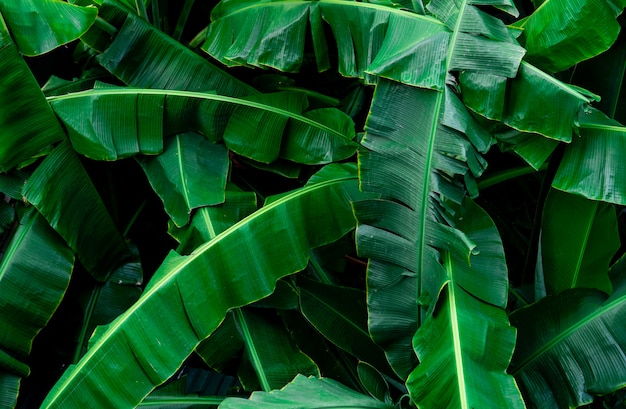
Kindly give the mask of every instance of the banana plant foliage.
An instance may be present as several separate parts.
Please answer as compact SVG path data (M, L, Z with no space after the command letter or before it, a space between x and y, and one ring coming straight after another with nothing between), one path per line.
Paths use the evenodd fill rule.
M622 323L626 315L623 237L626 199L622 84L626 69L623 0L258 0L171 1L167 0L0 0L0 408L63 408L203 407L236 408L522 408L619 407L626 383Z

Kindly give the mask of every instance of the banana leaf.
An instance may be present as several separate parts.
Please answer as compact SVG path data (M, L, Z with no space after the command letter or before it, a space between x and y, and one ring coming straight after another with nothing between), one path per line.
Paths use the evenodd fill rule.
M6 22L20 52L25 55L32 56L43 54L77 39L89 29L96 19L98 13L95 7L82 7L59 0L0 0L0 11Z
M606 203L591 200L575 195L552 189L547 196L543 211L540 243L542 256L540 262L543 270L545 283L548 294L557 294L564 290L572 288L596 288L610 294L613 289L607 273L610 262L620 246L617 218L613 206Z
M29 369L25 362L31 351L33 340L49 320L59 305L67 288L74 265L74 254L38 212L32 207L23 211L18 225L14 232L4 234L12 234L0 262L0 292L2 301L0 305L0 388L0 407L14 407L20 378L28 375Z
M508 293L507 267L501 240L495 225L486 212L468 198L456 214L456 226L477 244L479 253L471 256L470 260L451 252L444 252L445 273L439 277L441 288L438 299L431 314L415 333L413 344L420 363L407 379L407 386L412 399L420 408L525 408L523 400L513 378L506 373L515 345L515 329L510 326L504 309Z
M373 339L384 349L393 368L403 380L414 368L417 363L411 348L411 339L424 318L429 305L435 301L439 290L435 277L444 272L438 249L448 249L468 255L475 245L446 222L446 211L440 198L461 202L466 192L461 181L447 175L471 178L470 172L477 176L482 173L483 160L469 140L457 128L466 129L483 151L489 147L489 137L462 107L452 91L440 92L381 81L377 86L362 145L368 149L359 153L360 182L363 191L382 194L381 200L370 200L354 203L355 213L359 222L356 239L359 255L371 258L367 269L369 329ZM455 123L448 118L457 118Z
M180 254L189 254L198 246L210 240L240 220L252 213L257 209L256 195L252 192L247 192L237 189L235 185L231 185L227 184L225 192L225 202L219 205L202 207L194 211L189 225L180 228L172 222L168 225L168 231L180 244L176 251Z
M253 88L213 65L180 43L174 40L130 12L111 45L101 54L97 57L98 61L102 66L129 86L143 88L174 89L198 92L205 91L215 91L220 94L235 97L259 93Z
M293 381L280 390L269 392L254 392L248 400L240 398L228 398L220 404L219 409L244 409L248 408L261 409L312 409L335 408L394 409L393 405L379 401L371 397L356 392L331 379L323 378L306 377L298 374Z
M528 17L514 25L524 29L525 47L528 51L528 61L550 72L558 72L599 54L608 49L616 39L620 30L620 26L615 19L622 13L626 4L625 0L575 0L571 1L551 0L546 0Z
M383 375L373 366L365 362L359 362L358 365L357 370L360 382L365 388L371 396L381 401L388 403L393 403L390 393L389 386Z
M108 326L99 328L92 337L89 350L78 364L70 366L43 402L43 408L61 407L65 409L78 408L86 405L105 407L129 407L138 404L153 388L169 378L198 344L216 329L228 310L245 305L265 297L271 293L278 279L303 269L306 265L310 249L336 240L355 226L349 202L359 196L356 178L352 176L322 181L294 191L277 199L236 224L197 249L190 256L181 256L173 252L168 255L136 303ZM100 390L107 390L112 393L102 394ZM167 303L168 309L161 309Z
M226 315L219 327L214 330L209 337L205 339L195 348L195 352L199 355L209 368L222 372L226 366L230 363L235 355L243 349L244 345L243 340L239 334L234 317L234 310L230 310Z
M510 316L511 324L518 329L518 341L509 371L517 380L529 407L548 409L578 407L592 402L594 395L603 395L623 387L626 382L626 334L623 326L619 324L626 311L626 295L625 264L623 259L612 268L614 292L609 296L600 290L579 288L567 290L556 296L549 296L534 304L516 311Z
M433 18L378 4L350 1L263 1L252 4L230 0L223 0L212 11L212 20L203 49L224 64L269 67L285 71L296 71L302 63L307 26L309 26L318 69L327 69L329 64L323 27L323 20L330 25L337 43L339 71L344 76L364 78L367 83L375 83L377 75L413 85L443 90L448 69L496 72L500 75L513 77L525 51L514 42L501 22L490 17L473 6L461 7L450 1L437 2L440 7L429 6L430 12L446 20L445 24ZM457 19L463 22L460 32L451 33L446 26L453 30L458 26L449 23ZM515 7L510 1L503 1L496 4L506 4L509 11L514 13ZM459 44L455 53L448 53L451 44Z
M538 171L543 166L559 144L558 140L549 139L537 134L521 132L516 130L511 130L499 133L495 135L501 150L505 152L508 151L513 151L534 169Z
M216 408L224 399L224 397L218 396L198 396L198 394L190 393L186 392L188 381L186 376L172 381L161 388L155 390L142 401L136 408L178 409L191 409Z
M166 140L164 153L155 157L143 157L139 161L152 187L162 200L166 211L176 225L180 227L188 224L192 209L224 203L226 183L229 169L229 159L227 149L221 144L213 144L201 135L194 133L187 133L174 136Z
M36 155L51 144L63 140L65 136L61 127L45 99L36 81L12 41L5 23L0 14L0 70L3 74L0 78L0 127L2 131L2 137L0 145L0 171L6 172L20 163Z
M563 191L580 195L592 200L598 200L622 205L626 204L626 175L623 171L623 160L622 153L626 148L626 128L614 120L608 118L597 110L590 109L581 112L579 117L580 129L580 136L567 146L554 180L552 186Z
M319 368L311 359L299 350L285 328L281 323L272 321L252 309L239 308L234 310L235 324L243 341L246 358L251 364L261 389L267 392L274 389L278 389L284 386L298 374L320 376ZM245 383L242 378L242 384L249 390L256 390L256 387L252 388Z
M70 139L77 152L94 159L113 160L139 153L158 153L164 136L170 134L193 129L201 132L214 142L223 139L229 149L255 160L266 163L273 162L280 157L305 164L321 164L344 159L353 155L356 150L354 124L349 116L334 108L305 112L306 100L301 93L288 93L266 94L244 98L235 98L201 92L123 88L99 88L94 90L63 95L48 98L56 113L69 129ZM87 119L75 112L86 112Z
M115 266L129 254L128 247L115 225L82 164L68 142L64 141L55 148L50 155L45 158L33 173L24 186L22 194L27 201L33 204L52 226L76 253L78 258L94 278L100 281L105 280Z

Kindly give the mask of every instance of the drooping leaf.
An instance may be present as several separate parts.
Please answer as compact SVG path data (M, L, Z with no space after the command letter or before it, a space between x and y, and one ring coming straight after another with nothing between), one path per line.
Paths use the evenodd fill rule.
M25 185L22 194L28 202L32 203L75 252L80 261L97 280L103 280L111 271L128 253L128 247L121 236L78 157L71 148L69 142L64 141L40 164Z
M485 211L468 198L456 215L456 224L477 246L478 254L472 255L469 261L461 255L450 252L444 253L445 274L440 275L441 290L432 314L418 329L413 340L413 344L420 363L407 379L407 386L413 401L421 408L524 408L524 404L513 378L506 373L515 345L515 331L509 324L504 308L508 294L508 281L506 263L500 237L495 225Z
M389 389L389 385L381 373L373 366L365 362L359 362L357 369L360 381L370 394L373 397L381 401L388 403L392 403L392 401Z
M626 307L626 289L623 262L614 282L614 291L611 297L599 290L579 288L567 290L556 296L549 296L534 304L514 312L511 316L511 324L518 329L518 341L509 372L515 376L529 406L539 408L561 408L578 407L592 402L594 395L602 395L622 388L626 381L626 334L619 323L624 315Z
M3 74L0 78L0 127L2 131L0 147L0 170L6 172L20 163L34 156L51 144L64 139L64 133L43 95L36 81L12 41L4 21L0 15L0 70Z
M106 327L101 327L92 337L89 350L79 363L70 367L49 394L42 407L76 408L91 405L106 407L123 407L135 405L156 386L168 378L199 343L216 329L228 310L248 304L269 295L278 279L303 269L306 265L310 248L333 242L355 226L349 201L359 196L355 176L318 183L299 189L272 202L225 231L187 256L170 253L152 279L137 303ZM102 394L98 390L108 390L112 393ZM162 310L163 302L168 304L167 310ZM315 229L305 228L314 224Z
M301 93L288 93L266 94L244 98L235 98L202 92L124 88L100 88L92 90L48 98L54 109L70 129L70 138L74 147L78 152L94 159L113 160L138 153L159 153L163 136L188 130L199 131L215 142L223 138L227 147L235 152L264 163L269 163L281 158L308 164L321 164L344 159L353 155L357 145L352 140L354 136L354 124L350 118L335 108L329 108L323 112L305 113L306 101ZM77 110L88 113L89 121L75 114Z
M98 58L99 63L129 86L145 88L172 89L192 91L196 92L207 91L214 91L222 95L237 96L256 94L256 90L216 67L178 42L172 39L135 15L129 13L111 45Z
M298 374L293 381L280 390L269 392L254 392L248 400L240 398L228 398L221 403L219 409L244 409L248 408L263 409L316 409L345 407L387 409L394 409L393 405L382 402L370 397L356 392L331 379L323 378L306 377Z
M541 260L546 288L549 294L557 294L564 290L572 288L596 288L610 294L612 288L607 272L612 258L620 246L615 209L608 204L591 200L575 195L552 189L548 195L543 210L541 238Z
M232 360L233 356L242 350L244 346L243 341L238 331L233 315L233 311L229 311L226 315L224 319L216 329L212 332L210 336L202 341L195 349L196 352L209 367L217 371L223 371L228 362Z
M508 130L510 131L496 134L496 138L502 151L513 151L518 155L535 170L539 170L543 166L559 144L558 140L549 139L537 134L521 132L516 130Z
M616 19L626 5L623 0L546 0L528 17L515 25L524 29L525 47L528 51L528 60L533 63L551 72L558 72L570 67L577 63L597 55L608 49L617 37L620 27Z
M524 52L507 33L504 24L470 5L459 7L451 2L441 2L440 8L430 8L431 12L443 18L438 10L446 10L445 24L458 19L463 21L460 34L451 34L441 21L386 5L351 1L294 1L248 3L224 0L212 11L212 21L203 49L223 63L230 65L239 64L274 68L285 71L297 70L302 63L306 30L309 24L319 70L327 69L328 61L322 18L330 25L336 40L339 56L339 72L345 76L364 78L369 83L374 83L377 75L409 84L443 90L448 69L460 70L465 69L494 72L509 77L514 76ZM449 53L451 43L459 44L455 53ZM504 1L498 4L506 4L514 11L512 3ZM446 24L453 30L459 27L454 24Z
M229 165L228 150L221 144L213 144L201 135L193 133L178 134L166 140L164 152L156 157L144 157L139 160L155 192L160 196L164 203L165 209L177 226L183 226L188 224L191 211L195 208L220 204L225 201L226 179L228 175Z
M21 53L28 56L40 55L75 40L85 33L94 22L98 13L95 7L82 7L59 0L0 0L0 12L4 18Z
M3 256L0 262L0 347L0 376L1 380L0 407L14 407L9 402L16 398L20 378L28 375L28 366L24 363L31 352L32 344L35 337L47 323L59 305L67 288L74 264L74 255L64 242L37 211L31 207L21 214L20 222L3 252ZM5 401L5 393L9 400Z
M581 195L592 200L597 200L620 204L626 204L626 175L623 171L623 153L626 148L626 128L614 120L608 118L597 110L581 111L579 119L580 127L580 136L575 138L571 144L567 146L556 175L553 182L553 187L571 193Z
M279 323L273 322L251 309L238 308L234 310L235 323L244 344L244 348L248 360L251 364L261 387L266 392L283 387L298 374L320 376L318 367L311 359L300 351L284 327Z

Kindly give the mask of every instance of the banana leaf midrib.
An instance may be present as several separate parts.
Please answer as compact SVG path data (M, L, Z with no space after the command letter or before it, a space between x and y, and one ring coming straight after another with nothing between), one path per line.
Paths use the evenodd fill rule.
M581 249L578 254L575 271L571 282L570 288L574 288L578 287L577 283L585 253L590 235L595 219L595 215L597 215L599 204L597 201L593 201L594 212L593 210L594 217L587 220L587 224L585 233Z
M103 89L95 89L57 96L45 97L51 103L57 101L97 96L136 95L150 95L192 98L222 102L263 110L278 114L303 123L312 127L317 128L341 138L346 139L346 136L334 129L296 113L272 106L243 99L214 94L210 94L199 92L176 90L146 89L144 88L130 88L114 89L107 88Z
M626 135L626 127L622 126L612 125L599 124L593 123L586 123L579 125L580 130L581 129L586 129L603 131L612 132L625 133Z
M175 135L178 155L177 156L178 168L182 187L181 191L187 208L191 209L193 207L190 202L188 189L187 184L187 179L185 176L185 171L183 162L184 162L183 158L184 154L183 151L183 147L181 143L181 135Z
M214 227L210 217L207 213L205 208L202 208L197 211L201 212L202 218L206 225L210 236L210 239L214 239L216 236L215 228Z
M590 100L583 95L576 91L566 84L558 80L552 76L530 64L522 60L520 65L524 65L526 69L528 69L532 71L536 74L542 77L547 81L553 83L557 87L572 95L588 104L589 101Z
M198 405L218 405L227 397L215 396L179 396L175 397L163 396L148 396L144 401L137 406L138 408L147 407L163 407L167 405L195 404Z
M541 347L522 362L514 371L510 372L511 375L515 376L519 373L524 370L525 367L531 363L545 352L571 335L578 330L604 314L609 312L615 308L619 308L622 303L626 302L626 294L623 295L610 303L602 306L599 310L579 321L562 332L552 340Z
M355 179L357 177L340 177L332 180L321 182L311 186L305 187L289 193L283 196L238 222L208 242L198 248L185 258L184 262L180 263L166 274L158 278L158 280L150 285L135 304L134 304L108 326L105 333L101 334L97 341L91 346L87 352L77 364L74 369L74 373L78 373L86 365L90 365L90 357L96 354L99 349L105 342L109 334L113 333L146 302L151 299L151 296L162 288L169 284L170 281L176 277L177 273L186 267L205 252L219 242L221 238L227 236L251 220L262 216L269 211L285 202L306 192L312 191L345 181ZM49 401L54 401L58 398L59 394L65 390L72 381L73 377L69 377L61 383L56 384L58 387L56 396L48 396Z
M224 17L230 17L242 12L258 8L263 8L276 6L279 7L287 4L291 5L304 4L312 5L313 4L329 4L334 5L336 4L358 8L379 10L400 15L424 20L444 26L446 24L435 18L419 14L405 10L372 3L367 3L359 1L333 0L319 0L315 1L309 0L298 0L294 1L282 1L260 2L256 3L253 5L241 8L224 15ZM211 21L219 21L219 18Z
M13 259L16 251L19 249L21 243L25 238L29 231L30 225L31 227L34 223L37 215L31 215L28 220L28 224L24 225L20 224L21 230L18 236L13 237L10 244L2 258L0 265L0 279L3 277L7 270L9 265Z
M265 392L269 392L272 388L266 375L254 342L254 339L250 332L246 318L239 307L234 310L235 318L241 330L248 356L255 371L262 388Z

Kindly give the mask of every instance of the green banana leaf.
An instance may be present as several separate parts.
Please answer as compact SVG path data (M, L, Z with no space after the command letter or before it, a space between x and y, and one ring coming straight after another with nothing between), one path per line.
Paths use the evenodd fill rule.
M472 255L469 261L460 255L449 252L444 253L445 273L439 277L441 289L432 313L415 333L413 344L420 363L407 379L407 386L412 399L420 408L525 408L523 400L513 378L506 373L515 345L515 329L510 326L504 308L508 293L508 280L506 262L500 237L495 225L486 212L468 198L456 214L456 226L468 235L471 240L478 243L478 254Z
M227 147L235 152L261 162L270 163L281 157L296 162L308 164L321 164L348 158L356 152L354 124L349 116L334 108L305 112L307 101L301 93L288 93L266 94L244 98L235 98L201 92L106 87L48 98L52 107L69 129L70 139L77 152L96 160L113 160L139 153L160 153L163 136L192 128L201 132L214 142L224 139ZM86 112L87 119L75 112Z
M102 283L94 283L91 291L86 290L84 298L78 300L79 304L82 324L78 337L73 362L76 363L86 353L89 338L97 326L108 324L137 301L142 292L143 274L142 268L137 251L133 249L132 257L113 270L106 282Z
M226 315L219 327L214 330L209 337L205 339L195 348L195 352L199 355L209 368L222 372L232 359L234 355L241 351L244 347L244 343L238 331L233 314L235 310L231 310Z
M5 23L0 14L0 70L3 74L0 78L0 127L2 131L2 144L0 144L0 171L6 172L22 162L36 155L50 145L65 138L64 132L45 99L36 81L12 41Z
M358 358L371 364L379 370L385 372L389 375L394 375L380 347L373 342L369 335L367 325L367 311L365 294L361 291L347 287L325 284L305 279L299 279L298 283L300 307L302 314L321 334L335 345Z
M595 56L605 51L613 44L620 30L620 26L615 19L622 13L626 4L625 0L572 0L568 1L552 0L545 0L529 17L514 24L524 30L525 47L528 51L528 61L550 72L557 72L568 68L582 61Z
M571 145L567 146L552 186L558 189L571 193L577 194L593 200L598 200L622 205L626 204L626 175L623 171L623 158L622 153L626 148L626 128L614 120L608 118L597 110L590 109L581 112L579 117L580 129L580 137L575 138Z
M49 320L59 305L67 288L74 265L74 254L38 212L33 207L23 210L18 225L10 238L0 263L0 292L2 300L0 304L0 387L0 407L14 407L19 387L19 378L29 375L29 369L25 362L31 351L33 340Z
M221 144L213 144L200 134L188 132L184 134L176 135L166 140L164 152L156 157L142 157L139 161L153 189L162 199L167 213L175 224L180 227L188 224L192 209L224 203L225 197L226 180L229 172L229 155L227 149Z
M96 58L102 66L129 86L144 88L175 89L198 92L205 91L215 91L220 94L235 97L259 93L253 88L213 65L186 47L166 35L132 13L128 13L120 29L110 46ZM114 8L115 12L110 13L114 15L120 12ZM117 17L110 19L115 23Z
M459 77L464 101L470 109L488 118L501 121L505 124L519 131L537 133L551 139L567 142L572 142L572 134L579 112L598 97L581 89L573 87L558 80L526 62L522 62L516 77L507 81L499 76L480 73L467 73Z
M508 131L499 133L495 135L499 146L502 151L513 151L518 155L535 170L539 171L560 143L556 140L546 138L540 135L530 133L526 133L515 130Z
M367 269L369 329L373 339L383 348L393 369L403 379L412 371L417 363L411 348L411 339L425 316L428 308L436 299L440 287L435 279L443 270L438 249L450 249L468 256L475 245L445 221L446 213L441 197L460 202L466 193L463 184L446 175L467 176L481 174L483 161L473 145L457 128L466 129L482 150L488 149L490 138L462 107L452 91L440 92L381 81L377 86L366 128L367 133L361 144L368 149L359 153L360 182L363 191L380 193L383 200L370 200L354 203L355 213L359 222L356 239L359 255L371 258ZM457 117L458 124L448 119Z
M508 372L515 376L529 406L548 409L578 407L592 402L594 395L603 395L623 387L626 382L626 333L620 323L626 308L626 295L625 264L623 259L612 268L614 292L609 296L600 290L579 288L567 290L556 296L549 296L534 304L516 311L510 316L511 324L518 329L518 343Z
M448 0L429 4L429 10L444 21L379 4L344 0L298 1L266 1L252 3L223 0L212 11L212 20L203 49L216 59L227 65L245 65L274 68L285 71L296 71L302 63L306 33L309 25L316 60L320 70L328 69L329 64L323 21L330 25L337 43L339 71L344 76L364 78L367 83L375 83L377 75L413 85L443 90L448 69L496 72L500 75L513 77L525 51L513 41L502 22L487 15L474 6L460 7ZM512 12L516 9L511 1L494 2ZM449 32L446 25L452 30L459 28L454 23L457 19L462 22L459 31ZM452 48L449 44L460 44L455 53L448 53Z
M252 309L239 308L234 310L235 324L243 341L246 358L252 365L261 389L267 392L274 389L278 389L284 386L298 374L320 376L319 368L311 359L299 350L282 324L272 321ZM251 388L242 380L242 384L249 390L256 390L257 388Z
M371 397L356 392L331 379L323 378L306 377L298 374L293 381L280 390L269 392L253 392L248 401L241 398L228 398L220 404L219 409L296 409L351 408L394 409L393 405L379 401Z
M596 288L610 294L612 287L607 273L610 262L620 246L617 218L613 207L606 203L591 200L575 195L552 189L546 199L543 211L540 243L541 249L541 263L544 275L545 284L548 294L557 294L564 290L572 288Z
M96 19L98 12L96 8L90 7L82 7L59 0L0 0L0 11L6 22L20 52L25 55L32 56L43 54L77 39L89 29Z
M26 201L33 204L52 226L76 253L78 258L94 278L100 281L105 280L115 266L129 254L128 246L117 229L82 164L68 142L64 141L55 148L50 155L45 158L33 173L24 186L22 194Z
M252 192L247 192L239 190L236 186L227 184L225 192L225 202L219 205L202 207L194 211L189 225L180 228L172 222L168 225L168 231L180 244L176 251L180 254L189 254L200 245L212 239L240 220L254 212L257 208L256 195Z
M77 365L70 366L48 395L42 407L72 409L87 405L105 407L129 407L137 404L155 387L169 378L198 344L216 329L228 310L248 304L272 294L277 279L301 270L306 266L310 249L336 240L355 226L349 202L359 196L355 175L348 177L320 181L282 196L231 227L187 256L170 253L153 277L139 300L108 326L99 328L91 339L89 350ZM100 394L99 390L108 390L112 393ZM168 306L166 310L161 309L165 302Z
M390 393L389 386L383 375L373 366L365 362L359 362L358 365L357 370L360 381L371 396L381 401L388 403L393 403Z
M163 387L155 390L142 401L136 408L178 409L192 409L215 408L224 400L224 397L218 396L199 396L193 393L186 392L188 382L185 375L183 378L174 380Z

